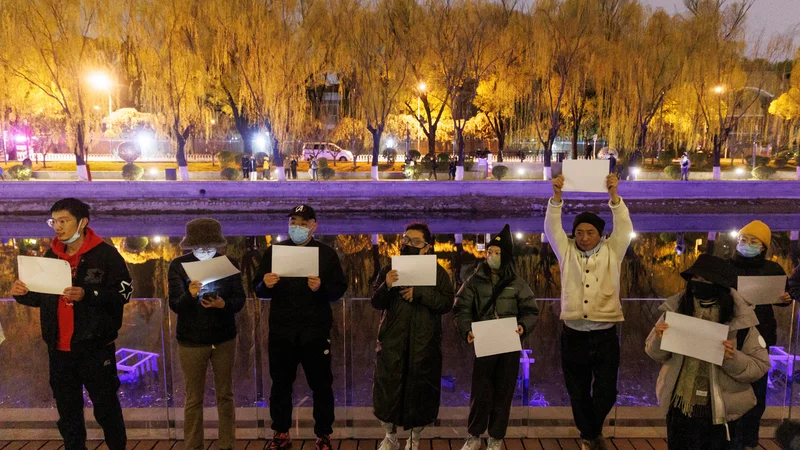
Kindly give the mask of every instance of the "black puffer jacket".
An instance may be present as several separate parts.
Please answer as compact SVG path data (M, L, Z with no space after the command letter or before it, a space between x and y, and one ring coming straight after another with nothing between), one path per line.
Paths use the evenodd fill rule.
M262 284L264 275L272 272L272 250L275 245L283 245L296 246L291 240L276 244L268 248L263 255L257 272L253 280L254 292L261 298L270 298L269 332L289 337L300 336L306 338L328 337L332 324L332 314L330 303L341 299L347 290L347 281L336 251L328 245L313 239L305 246L319 248L319 265L321 284L319 289L314 293L308 286L308 280L304 277L284 277L271 289Z
M102 242L82 255L78 264L73 285L85 289L85 297L80 301L74 303L74 330L70 346L73 351L82 348L102 347L117 339L122 323L124 305L128 303L132 293L131 280L125 261L114 246ZM26 295L14 297L20 304L40 308L40 321L43 339L50 349L54 349L59 331L57 312L59 295L30 292ZM51 248L43 257L58 259Z
M736 252L730 260L733 265L737 276L773 276L786 275L785 271L778 263L765 259L764 254L751 258L747 258ZM768 346L772 346L776 345L777 339L777 324L772 305L767 304L765 305L755 305L755 312L759 322L757 329L764 339ZM787 304L777 304L774 306L787 306L792 303ZM733 288L739 288L736 283Z
M516 317L518 323L522 325L524 329L523 337L531 333L538 318L539 310L533 292L525 281L516 275L512 268L507 268L497 283L493 284L491 277L491 270L485 262L480 264L475 273L468 279L457 293L454 308L455 321L459 334L463 339L467 340L473 322L511 317ZM497 299L494 303L490 302L495 291L499 291Z
M199 260L190 252L173 260L170 265L168 273L169 291L169 305L171 310L177 314L177 322L176 337L179 342L198 345L216 345L234 339L237 333L235 316L244 306L246 297L243 288L241 274L233 275L204 285L197 297L192 297L188 287L191 282L181 263L195 262ZM207 292L215 292L226 303L223 308L206 308L199 303L202 295ZM227 257L222 254L214 257ZM237 266L235 262L231 260L232 265Z
M430 424L436 420L440 404L440 395L442 364L442 316L453 308L453 286L449 275L445 269L437 265L436 286L418 286L413 288L413 299L410 303L401 297L401 287L387 288L385 282L386 274L391 270L390 266L384 267L380 272L373 288L372 307L383 311L378 336L376 362L373 387L373 398L374 414L379 420L409 429Z

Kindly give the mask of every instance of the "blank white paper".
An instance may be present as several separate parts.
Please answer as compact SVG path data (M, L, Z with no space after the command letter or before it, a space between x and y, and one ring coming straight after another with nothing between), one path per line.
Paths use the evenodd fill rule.
M67 261L51 258L23 256L17 256L18 264L19 278L27 287L29 291L48 294L62 295L65 289L72 286L72 277L70 265Z
M272 272L282 277L319 277L319 247L301 247L281 245L274 245L272 248Z
M521 351L521 342L520 337L516 332L518 325L516 318L512 317L500 319L481 321L472 323L472 331L475 339L473 343L475 349L476 357L482 357L506 353Z
M240 273L240 272L230 261L226 256L220 256L208 260L182 263L182 265L190 280L195 281L199 281L204 284L206 284Z
M742 297L751 304L755 305L780 303L780 298L786 291L786 285L787 277L782 275L780 276L738 276L737 290Z
M394 283L394 286L436 286L437 262L435 255L401 255L392 257L392 269L398 271L398 281Z
M666 312L665 322L670 326L663 334L661 345L661 350L692 357L718 365L722 365L724 354L724 348L723 341L728 340L729 326L672 312Z
M606 184L606 178L609 174L610 165L608 160L564 160L562 167L562 173L565 179L563 189L566 192L591 192L604 193L608 191Z

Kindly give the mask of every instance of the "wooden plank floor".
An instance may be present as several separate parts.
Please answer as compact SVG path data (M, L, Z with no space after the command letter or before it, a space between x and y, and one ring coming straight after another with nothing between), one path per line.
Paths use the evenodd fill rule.
M574 439L529 439L505 439L505 450L580 450L580 440ZM609 450L667 450L666 440L662 439L639 439L608 439ZM0 450L58 450L63 449L63 443L59 441L0 441ZM183 450L183 441L165 441L148 440L144 441L129 441L126 450ZM356 440L346 439L333 442L333 450L376 450L378 441L370 439ZM463 440L459 439L439 439L427 440L423 439L420 445L420 450L460 450ZM267 440L239 440L236 444L236 450L263 450L267 443ZM294 440L291 450L314 450L314 440ZM760 449L767 450L781 450L773 440L763 438L760 442ZM107 446L100 441L89 441L86 446L90 450L107 450ZM220 450L217 441L206 441L207 450ZM406 445L402 439L401 445Z

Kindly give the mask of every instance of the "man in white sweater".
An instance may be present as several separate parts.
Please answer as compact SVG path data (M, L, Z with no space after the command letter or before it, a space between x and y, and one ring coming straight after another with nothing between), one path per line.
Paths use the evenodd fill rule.
M561 276L561 318L564 322L561 343L562 367L575 421L582 439L582 450L607 449L602 433L603 423L615 402L617 393L616 385L620 354L616 323L624 321L620 300L620 273L621 263L629 245L633 229L628 209L617 193L618 179L612 173L606 180L613 219L613 233L606 239L603 234L605 222L595 214L586 211L576 217L572 229L572 237L567 236L562 225L562 192L564 177L560 175L552 181L554 194L548 203L545 224L545 233L559 261Z

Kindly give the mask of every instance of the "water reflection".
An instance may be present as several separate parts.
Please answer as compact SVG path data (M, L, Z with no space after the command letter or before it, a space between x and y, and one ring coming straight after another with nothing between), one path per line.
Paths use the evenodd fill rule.
M626 320L621 326L621 359L618 406L656 406L655 385L659 366L642 352L645 338L658 317L659 300L682 289L681 271L691 266L700 253L708 252L725 257L732 253L736 240L728 233L752 219L740 216L690 217L633 217L637 232L622 264L621 296L632 300L622 302ZM123 254L133 278L134 296L139 299L127 305L119 346L159 354L157 371L125 382L120 394L124 407L159 409L149 420L153 428L174 419L181 428L181 414L167 418L166 405L180 410L183 405L183 379L177 363L174 333L175 317L165 304L168 262L182 253L178 245L189 217L96 218L91 225ZM428 221L436 235L435 252L458 286L468 277L484 256L480 248L483 233L498 231L504 222L511 222L515 235L517 269L541 301L539 324L522 346L530 351L529 379L525 381L522 369L513 405L547 407L570 405L561 373L558 337L560 333L559 308L560 277L557 261L549 244L541 239L541 218L496 218L485 220L443 217ZM319 239L337 249L350 284L344 300L334 304L333 340L336 407L370 407L375 342L380 314L368 302L371 280L400 248L400 233L404 224L423 217L357 218L322 218ZM40 338L37 310L0 300L0 319L9 341L0 347L0 408L52 408L52 400L45 367L46 350ZM266 346L269 307L267 300L250 300L238 316L237 361L235 367L235 405L246 408L266 406L270 384ZM225 253L241 264L246 290L252 298L251 282L261 254L268 245L286 238L286 218L235 217L221 220L229 242ZM50 231L39 217L3 223L0 251L0 298L7 297L16 275L16 255L41 255L50 246ZM457 336L449 314L444 322L442 407L465 407L469 401L471 349ZM769 256L790 272L797 260L797 235L784 230L800 223L800 217L769 216L766 221L773 226L773 241ZM787 367L779 366L772 374L768 402L771 406L788 405ZM778 346L789 351L793 308L777 308ZM299 373L294 398L297 406L310 405L310 391ZM238 426L252 428L265 425L256 414L239 414ZM213 384L208 380L205 406L214 406Z

